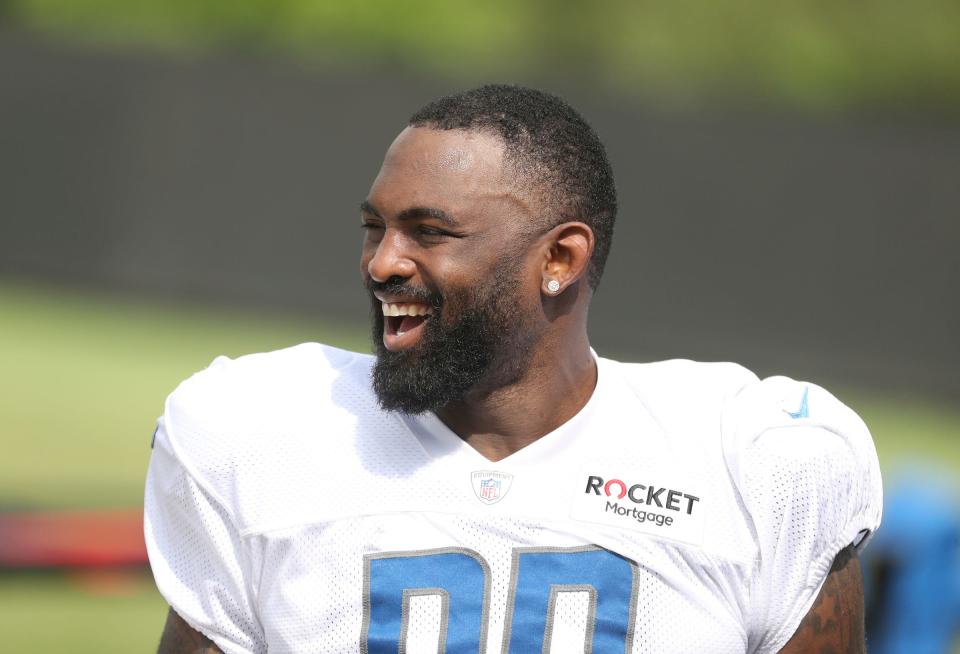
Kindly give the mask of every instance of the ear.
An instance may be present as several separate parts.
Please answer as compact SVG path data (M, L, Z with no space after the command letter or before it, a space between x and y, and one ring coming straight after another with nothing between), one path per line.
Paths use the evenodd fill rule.
M591 228L583 222L567 222L556 226L544 235L546 248L543 263L541 289L543 293L549 296L557 296L571 285L586 277L594 247L594 236Z

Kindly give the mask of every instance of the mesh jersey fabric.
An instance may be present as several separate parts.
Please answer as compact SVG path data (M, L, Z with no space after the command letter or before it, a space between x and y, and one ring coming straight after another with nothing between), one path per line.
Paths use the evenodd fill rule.
M498 463L484 459L431 414L411 416L380 411L370 385L371 357L316 344L306 344L276 352L216 361L170 394L157 432L145 489L145 536L156 585L175 611L228 654L271 652L447 651L518 652L776 652L787 642L818 593L836 552L879 527L882 496L879 467L869 432L855 414L819 387L778 377L762 381L736 364L683 361L631 365L598 358L598 384L586 407L561 427Z

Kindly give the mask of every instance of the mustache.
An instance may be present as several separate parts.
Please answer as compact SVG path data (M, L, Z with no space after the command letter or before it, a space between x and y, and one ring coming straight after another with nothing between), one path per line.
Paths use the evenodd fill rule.
M365 284L368 290L372 294L377 293L402 297L409 301L427 304L434 308L439 308L441 303L442 298L439 293L432 292L428 289L388 280L384 282L379 282L372 279L368 279Z

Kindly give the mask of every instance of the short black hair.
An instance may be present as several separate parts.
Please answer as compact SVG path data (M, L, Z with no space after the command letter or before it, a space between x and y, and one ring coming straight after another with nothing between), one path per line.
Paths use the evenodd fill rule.
M521 86L494 84L479 87L434 100L413 114L408 122L409 126L444 130L461 129L493 132L505 142L508 159L542 191L547 202L544 228L570 220L581 220L594 231L595 245L588 273L588 282L594 290L599 283L610 248L617 208L617 198L612 169L601 141L588 123L564 100L549 93Z

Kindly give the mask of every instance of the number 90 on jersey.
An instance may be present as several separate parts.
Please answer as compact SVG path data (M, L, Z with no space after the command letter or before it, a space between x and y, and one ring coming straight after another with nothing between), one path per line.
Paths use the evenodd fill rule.
M373 554L365 557L364 610L361 650L364 654L412 653L421 650L424 636L421 629L410 629L414 620L411 610L416 600L428 598L439 606L440 623L433 626L427 640L436 644L436 652L451 654L484 654L487 650L491 578L489 565L478 552L461 548ZM501 651L511 654L552 651L557 607L564 593L579 593L586 596L582 651L594 654L622 654L632 651L637 595L637 568L634 562L597 546L566 548L514 548Z

